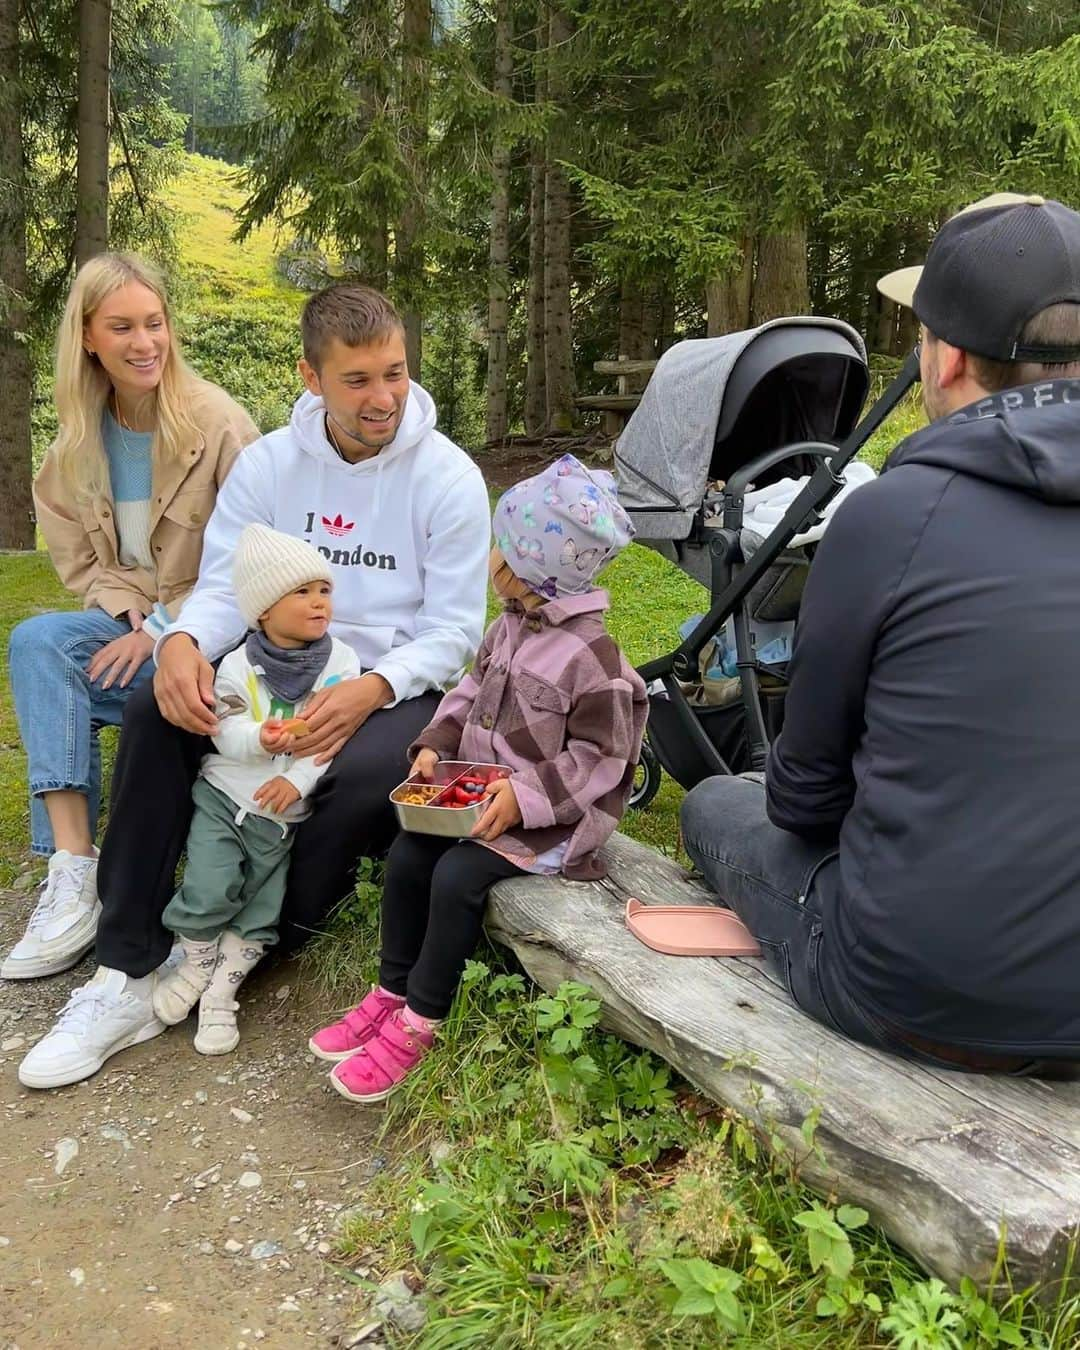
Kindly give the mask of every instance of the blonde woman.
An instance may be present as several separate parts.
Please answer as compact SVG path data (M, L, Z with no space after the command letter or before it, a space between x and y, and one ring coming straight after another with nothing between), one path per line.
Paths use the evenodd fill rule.
M93 945L99 911L94 840L100 795L99 727L119 724L130 691L153 674L153 645L196 584L204 531L221 484L243 446L260 434L248 415L224 391L193 374L179 353L161 275L137 256L106 253L84 264L71 287L57 340L55 398L60 430L33 485L37 518L60 580L82 601L82 611L43 613L18 625L10 640L10 678L22 739L28 757L32 852L50 857L47 879L25 935L0 966L0 978L38 978L69 968Z

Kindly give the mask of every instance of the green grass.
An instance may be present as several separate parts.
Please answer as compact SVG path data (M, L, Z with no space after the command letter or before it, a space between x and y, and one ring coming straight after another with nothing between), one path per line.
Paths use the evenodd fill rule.
M236 216L244 198L236 167L200 155L184 155L181 171L167 189L166 200L175 213L175 224L187 292L196 304L225 299L238 300L248 305L269 301L297 313L304 297L278 275L275 264L276 254L287 240L270 224L255 229L241 245L233 240Z
M33 554L5 554L0 565L0 687L10 691L7 672L9 633L20 620L45 610L77 607L72 597L60 584L45 553ZM10 696L0 700L0 857L0 885L9 884L18 868L27 861L29 812L26 782L26 763Z

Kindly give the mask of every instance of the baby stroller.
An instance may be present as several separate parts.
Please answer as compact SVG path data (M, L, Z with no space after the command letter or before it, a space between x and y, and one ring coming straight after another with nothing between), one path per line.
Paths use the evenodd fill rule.
M862 339L848 324L825 318L789 318L718 338L679 343L664 354L614 450L620 498L636 527L638 541L662 553L710 590L710 608L674 651L638 668L649 687L650 708L646 739L630 805L643 808L659 789L661 766L687 790L709 775L764 769L769 745L783 725L786 661L776 659L776 635L792 631L813 552L831 504L845 487L843 472L872 433L918 379L918 358L913 354L861 423L857 422L868 391L869 376ZM743 529L747 495L782 478L807 480L763 537ZM768 665L760 657L768 645L774 658Z

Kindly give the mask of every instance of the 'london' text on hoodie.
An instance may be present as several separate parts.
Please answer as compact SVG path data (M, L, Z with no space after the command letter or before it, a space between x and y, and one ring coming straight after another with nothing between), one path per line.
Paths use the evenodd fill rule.
M210 661L237 645L247 628L236 606L231 577L234 546L244 526L257 521L310 542L329 561L334 577L332 634L354 649L363 667L384 677L398 701L450 682L470 661L483 633L490 529L488 496L479 470L466 454L436 430L433 399L412 382L397 435L378 455L353 465L341 458L326 437L324 400L305 392L295 404L290 424L248 445L228 476L207 527L198 582L176 623L161 638L181 631L193 637Z

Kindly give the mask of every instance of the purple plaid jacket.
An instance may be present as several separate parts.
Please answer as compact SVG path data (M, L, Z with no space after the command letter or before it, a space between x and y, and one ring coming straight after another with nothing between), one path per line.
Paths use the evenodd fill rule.
M609 606L608 592L596 588L584 594L556 599L528 612L517 602L508 602L503 613L486 631L472 671L441 702L435 715L410 749L410 758L427 746L442 758L501 763L514 770L511 779L523 823L492 842L497 851L527 867L535 857L567 840L562 872L569 878L587 880L605 876L606 869L597 852L621 820L639 754L647 713L646 687L605 629L603 615Z

